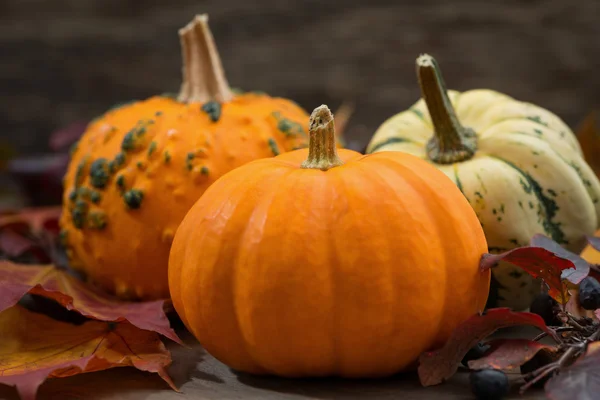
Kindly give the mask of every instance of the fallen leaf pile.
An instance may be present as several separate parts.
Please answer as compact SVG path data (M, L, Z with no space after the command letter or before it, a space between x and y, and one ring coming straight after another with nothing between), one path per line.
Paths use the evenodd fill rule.
M174 389L176 389L165 369L171 362L171 357L157 333L151 331L141 330L128 323L109 323L97 321L88 321L78 326L52 319L44 315L29 311L20 306L15 306L0 313L0 336L2 340L0 347L0 383L15 386L23 400L34 399L39 385L48 377L54 378L71 376L76 374L102 370L114 367L129 366L145 371L157 373Z
M553 308L558 326L548 326L541 316L532 312L515 312L505 308L495 308L473 316L459 325L442 348L421 354L418 372L421 383L425 386L437 385L450 378L460 368L461 360L470 370L495 369L520 377L521 393L539 382L545 382L546 393L550 399L558 400L589 399L596 398L600 390L600 325L600 309L595 310L596 319L576 313L582 307L578 303L578 286L586 277L599 278L598 266L590 264L579 256L564 249L557 243L542 235L536 235L528 245L498 255L484 254L479 267L485 269L493 268L500 260L511 263L543 282L547 293L557 305ZM528 325L540 329L540 334L530 338L490 339L490 335L500 328ZM476 348L485 348L482 355L466 361L468 353ZM600 250L600 237L588 238L591 245ZM547 336L554 342L548 345L539 341Z
M171 356L160 336L181 343L171 326L165 312L166 300L143 302L126 302L107 295L80 279L66 267L59 243L58 221L60 208L41 209L26 209L19 212L0 215L0 339L0 383L15 386L22 400L33 400L41 383L48 378L57 378L117 367L134 367L140 370L156 373L176 390L166 371L171 362ZM52 304L81 316L79 321L61 321L58 315L54 315ZM28 296L44 299L40 310L30 311L26 307L37 302L26 301Z

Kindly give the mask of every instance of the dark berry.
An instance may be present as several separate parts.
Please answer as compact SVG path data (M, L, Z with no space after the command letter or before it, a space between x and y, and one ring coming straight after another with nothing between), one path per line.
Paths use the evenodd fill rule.
M530 312L534 313L542 317L546 325L553 326L561 325L561 323L557 316L557 310L558 304L551 296L546 293L541 293L534 299L530 306Z
M532 358L523 364L520 369L522 375L526 375L554 361L555 361L553 357L549 351L541 350ZM533 387L543 387L545 382L552 376L550 375L535 383ZM532 379L525 378L526 382Z
M479 342L475 346L470 349L464 357L461 362L465 367L468 367L468 362L472 360L475 360L481 358L490 347L489 345L486 345Z
M469 380L472 392L476 397L477 399L484 400L500 400L509 393L509 383L508 378L505 373L499 370L491 369L485 369L483 370L475 371L471 372Z
M580 304L583 309L590 310L595 310L600 308L600 283L594 277L588 276L581 281L579 285L579 298Z

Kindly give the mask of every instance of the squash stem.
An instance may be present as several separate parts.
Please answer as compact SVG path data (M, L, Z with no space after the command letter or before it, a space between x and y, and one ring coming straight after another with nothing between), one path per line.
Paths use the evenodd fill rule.
M337 154L335 128L333 115L326 105L321 105L314 110L310 116L309 129L309 152L308 157L301 165L302 168L318 169L326 171L332 168L344 164Z
M434 135L427 144L427 155L432 161L442 164L449 164L467 160L473 157L477 148L477 138L475 133L472 129L462 126L459 122L446 90L441 71L435 59L429 55L423 54L416 61L417 74L423 98L429 111L434 128Z
M233 94L226 79L220 58L212 34L208 25L208 18L206 14L198 15L187 25L179 31L183 65L183 81L177 101L188 103L205 103L210 101L225 102L229 101L233 98Z

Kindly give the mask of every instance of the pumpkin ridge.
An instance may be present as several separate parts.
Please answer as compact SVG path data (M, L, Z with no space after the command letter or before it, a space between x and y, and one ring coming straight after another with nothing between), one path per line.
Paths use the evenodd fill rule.
M260 197L254 203L253 209L250 214L244 217L248 222L244 228L236 239L238 243L237 249L247 249L251 246L246 245L242 245L246 240L255 241L256 237L249 229L256 230L255 216L258 211L263 212L266 216L262 222L262 227L260 230L262 236L270 214L268 211L276 196L284 189L285 185L281 185L280 182L285 182L297 171L294 169L283 170L279 173L276 173L272 170L258 180L263 191ZM251 325L246 326L240 316L239 292L240 288L240 282L238 270L240 264L239 259L245 254L238 251L235 258L234 267L231 271L231 290L233 302L234 317L240 336L245 347L245 351L256 366L273 375L275 371L264 362L264 355L259 355L254 351L251 338L249 337L248 333L255 335L256 329ZM262 312L262 310L251 310L251 313ZM274 359L273 355L269 354L265 358ZM253 320L257 319L249 315L247 320ZM248 169L248 175L252 175L252 170ZM252 266L256 269L256 263ZM264 206L268 200L269 204ZM248 195L248 190L244 196Z
M493 128L497 125L507 122L515 121L523 122L521 118L512 117L496 121L482 131L480 136L482 139L495 138L514 133L537 139L547 144L554 149L558 145L563 146L565 145L577 153L581 156L580 152L573 142L565 137L555 138L560 143L552 143L553 139L545 136L543 131L541 134L534 135L521 130L505 130L501 132L496 132L486 135L487 131ZM551 132L547 132L550 136L553 131L551 128L546 127L544 128Z
M369 153L375 152L376 151L381 148L390 144L399 143L411 143L415 142L404 138L394 137L390 137L376 144L372 147L369 149Z
M332 370L340 373L343 361L340 356L341 352L341 346L339 342L339 337L341 337L341 332L338 331L341 325L339 321L339 308L337 300L339 297L337 288L340 274L336 266L339 265L339 251L336 244L334 235L328 235L328 241L329 257L330 281L329 283L331 295L331 308L332 312L331 323L331 347L333 356L331 361L332 363ZM340 188L340 181L335 179L329 179L329 183L335 186L335 191L340 194L345 193ZM334 222L328 226L337 226L338 221L333 221L333 212L327 216Z
M527 121L543 127L551 131L556 132L560 132L555 128L549 125L538 120L530 118L530 116L511 116L501 119L492 121L486 128L481 130L482 133L496 125L501 123L514 121L517 122L522 122ZM559 136L562 145L567 144L572 150L576 151L581 155L581 150L576 138L573 134L566 134L563 136ZM541 139L544 141L550 144L549 140ZM524 134L533 137L537 136L529 135L525 132ZM514 133L520 133L522 132L512 131Z
M381 172L379 168L373 168L365 162L356 162L347 166L355 169L355 172L351 179L355 181L358 174L362 175L364 180L370 187L361 185L358 191L352 183L348 184L343 178L350 179L348 174L339 173L339 178L334 180L340 185L343 185L344 193L347 198L356 198L356 191L368 193L377 193L381 196L382 187L386 187L386 192L398 199L397 206L402 205L405 211L408 215L408 210L403 201L400 195ZM398 294L398 289L392 281L389 287L389 296L393 304L397 304L400 302ZM399 331L398 326L398 318L393 315L389 317L391 324L389 328L388 339L394 336L394 333ZM388 281L394 279L394 269L392 268L384 272ZM379 226L383 226L387 223L382 221ZM407 186L411 186L409 182L405 182ZM390 242L388 237L386 244ZM387 159L379 157L383 160Z
M544 210L544 216L543 227L546 233L555 241L560 244L568 245L569 241L566 240L565 236L560 227L561 223L556 223L552 221L558 211L557 206L555 201L549 198L544 194L542 189L538 182L527 173L511 162L497 156L489 155L487 156L504 163L518 172L527 182L530 188L533 192Z
M563 162L574 170L581 180L593 204L597 204L599 200L598 193L590 193L592 186L590 179L594 178L592 172L588 178L584 177L581 170L581 167L577 165L572 161L566 159L554 149L552 148L554 152ZM596 211L598 210L598 206L596 206Z
M425 118L425 116L422 111L418 109L419 104L421 103L417 103L407 110L407 111L413 114L418 118L421 123L429 129L433 129L433 125L431 119L432 118Z
M238 275L237 270L238 262L235 262L230 270L230 279L229 286L232 312L236 315L232 318L235 322L236 334L240 339L240 342L243 347L243 351L249 356L245 360L249 359L252 364L263 373L266 372L270 373L273 372L265 368L263 363L259 362L251 350L247 339L240 323L237 301L239 289L236 279ZM248 197L253 195L252 194L249 186L238 185L235 190L230 193L230 198L237 198L241 199L238 204L242 204L248 201ZM274 180L272 171L268 174L259 170L245 174L247 176L256 176L255 179L263 185L270 179ZM238 220L235 218L229 218L220 232L227 232L231 225ZM217 260L221 259L226 248L224 241L220 241L220 247L217 255L215 259ZM230 213L234 217L239 210L237 207ZM236 192L241 189L245 190L237 197ZM223 201L223 206L227 205L227 201ZM244 235L240 235L237 239L239 240ZM244 232L250 226L248 223ZM187 249L194 247L188 245ZM240 255L237 252L236 258ZM220 206L220 211L224 208ZM210 329L210 327L205 327L205 329ZM254 201L256 205L256 200L249 200Z
M385 157L380 156L386 153L378 152L380 153L373 153L374 156L379 155L376 161L390 170L394 170L400 166L404 169L403 174L397 173L398 177L406 181L407 185L413 187L416 194L418 192L409 181L405 179L404 175L409 173L418 178L422 183L424 187L427 187L428 191L431 191L428 183L424 180L422 176L402 162ZM444 234L444 229L440 226L440 222L432 212L431 208L425 207L424 209L428 216L429 221L432 221L435 228L436 237L443 237L439 235ZM438 323L430 342L433 344L442 331L443 317L437 319ZM443 270L445 274L444 279L444 294L443 298L446 299L448 290L448 274L447 267L445 264L440 266L440 270ZM426 200L430 200L429 196L421 195L424 201L419 202L423 204ZM445 250L445 245L440 242L440 248ZM375 169L379 175L379 170ZM393 168L389 166L393 164ZM447 257L443 257L444 261ZM399 201L402 205L402 200ZM397 194L395 190L393 192Z
M339 339L344 333L339 331L341 326L340 317L339 295L338 284L341 275L338 268L340 257L334 234L326 235L328 253L327 262L329 281L327 284L329 288L331 316L328 329L330 338L331 339L328 344L331 356L328 360L330 364L328 369L330 373L338 374L342 374L344 370L344 361L341 356L343 348ZM326 185L332 186L332 191L340 197L346 198L346 186L337 178L336 169L332 169L329 174L320 174ZM329 226L337 226L339 217L339 214L330 212L325 214L329 221L322 221Z

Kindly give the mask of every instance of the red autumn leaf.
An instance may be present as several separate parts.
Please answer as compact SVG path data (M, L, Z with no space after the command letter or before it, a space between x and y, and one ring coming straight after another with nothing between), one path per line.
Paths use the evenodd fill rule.
M540 350L545 349L554 351L557 347L526 339L499 339L488 342L490 348L482 358L469 361L469 368L476 370L489 368L498 369L513 369L519 367L534 357Z
M18 305L0 313L0 383L16 387L22 400L34 400L39 386L48 377L58 378L116 367L131 366L143 371L158 373L173 389L177 390L166 371L166 367L171 364L171 357L157 333L141 330L126 322L114 324L96 321L90 321L78 326L54 320L42 314L34 313Z
M590 264L584 259L577 254L571 252L565 249L556 242L545 236L537 233L530 241L530 246L545 248L561 258L571 261L575 268L567 269L563 270L561 276L563 280L565 279L576 285L580 283L590 272Z
M49 259L39 244L38 244L29 238L18 233L12 230L7 229L5 230L0 230L0 252L4 253L10 257L18 257L28 252L34 253L40 262L49 262Z
M63 264L65 261L59 248L58 242L60 207L24 209L18 212L7 212L0 214L0 256L9 260L31 264L44 264L52 262Z
M507 308L495 308L482 315L477 314L460 324L453 332L451 336L443 347L437 350L423 353L420 357L418 371L420 381L423 386L429 386L438 384L451 377L456 371L460 362L471 348L497 330L503 328L524 325L534 326L546 332L558 340L555 333L546 326L542 318L538 315L526 312L514 312Z
M589 345L586 354L578 359L573 365L563 370L559 374L548 381L545 386L546 395L549 399L556 400L576 400L597 399L600 392L600 350L600 342L594 342Z
M42 266L38 265L21 265L6 261L0 261L0 312L14 305L27 293L38 295L53 299L69 310L74 310L87 317L103 321L110 321L114 322L127 321L139 328L157 332L177 342L182 343L171 328L164 311L165 300L160 300L144 302L125 302L112 297L77 279L64 270L55 267L51 265Z
M485 254L482 258L480 266L484 270L492 267L502 260L513 264L527 272L533 277L543 279L549 288L548 294L561 304L566 304L569 299L569 293L565 280L577 285L589 272L589 264L578 256L563 249L550 239L540 235L535 235L529 246L520 247L497 255Z
M16 212L7 212L0 215L0 229L5 229L10 227L16 230L21 229L29 230L35 235L40 235L42 232L50 230L54 232L57 228L61 212L61 206L55 206L57 207L26 208Z

